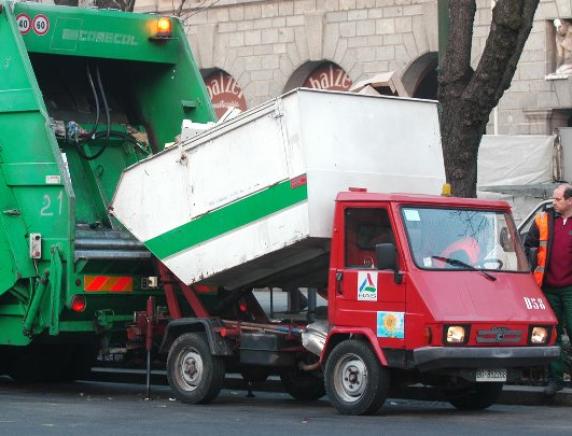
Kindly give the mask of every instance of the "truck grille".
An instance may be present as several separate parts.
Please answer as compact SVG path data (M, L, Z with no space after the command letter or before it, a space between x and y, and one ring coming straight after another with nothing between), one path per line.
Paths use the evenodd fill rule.
M518 330L511 330L505 327L494 327L496 328L478 330L476 339L477 343L482 344L512 344L520 342L522 336L522 332Z

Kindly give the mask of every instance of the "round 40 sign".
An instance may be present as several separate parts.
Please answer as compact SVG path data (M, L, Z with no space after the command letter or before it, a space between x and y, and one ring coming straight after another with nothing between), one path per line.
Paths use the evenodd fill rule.
M19 32L23 35L27 34L31 29L31 20L29 16L25 13L21 13L17 15L16 19L17 25Z

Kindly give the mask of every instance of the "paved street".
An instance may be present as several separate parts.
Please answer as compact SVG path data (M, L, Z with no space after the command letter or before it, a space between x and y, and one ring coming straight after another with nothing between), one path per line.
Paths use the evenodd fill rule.
M144 387L140 385L115 384L96 382L81 382L57 386L49 385L17 387L8 379L0 378L0 435L55 435L59 436L74 435L194 435L289 435L300 434L323 435L403 435L412 434L435 435L495 435L506 434L533 435L569 435L572 429L572 415L569 408L563 407L497 405L486 411L474 413L458 412L446 403L403 400L388 400L385 407L374 417L355 417L341 416L331 407L326 399L313 403L305 404L291 400L286 394L272 393L256 393L256 398L247 398L244 391L225 390L213 404L206 406L187 406L171 399L169 389L163 386L154 387L155 398L151 401L144 400Z

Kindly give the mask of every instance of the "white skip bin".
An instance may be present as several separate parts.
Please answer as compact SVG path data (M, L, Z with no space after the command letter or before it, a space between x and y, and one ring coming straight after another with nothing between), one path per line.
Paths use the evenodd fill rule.
M298 89L251 110L188 141L164 151L126 170L121 179L112 203L112 211L122 224L185 283L209 282L232 289L242 286L319 286L324 284L336 193L360 186L371 192L397 192L439 194L445 179L436 102L409 99L365 96L356 94Z

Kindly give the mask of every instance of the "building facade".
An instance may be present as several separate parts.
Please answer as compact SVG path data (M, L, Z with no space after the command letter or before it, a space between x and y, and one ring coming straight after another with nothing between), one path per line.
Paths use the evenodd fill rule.
M339 89L361 88L367 82L384 94L429 98L436 98L438 53L438 27L437 0L185 0L180 15L185 24L189 40L216 108L222 113L227 105L234 105L246 109L299 86ZM536 14L533 28L524 50L511 86L492 115L489 124L489 133L512 134L550 134L555 128L569 125L572 112L572 82L566 73L554 74L558 66L557 35L553 20L558 19L567 24L572 15L572 0L541 0ZM475 64L486 41L491 20L491 0L477 0L478 8L475 21L473 57ZM180 5L170 0L137 0L136 11L170 13Z

